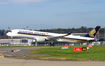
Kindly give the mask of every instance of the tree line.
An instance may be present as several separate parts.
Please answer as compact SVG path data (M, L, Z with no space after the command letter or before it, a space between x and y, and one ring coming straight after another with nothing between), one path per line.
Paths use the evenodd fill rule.
M66 29L60 28L54 29L56 28L50 29L40 29L39 31L51 32L58 33L71 33L69 32L76 33L88 33L93 29L95 29L90 27L91 28L89 28L82 26L79 28L70 28ZM102 37L104 36L104 32L105 28L101 28L99 32L99 36Z
M49 29L42 29L36 31L39 31L49 32L58 33L67 33L71 32L76 33L88 33L94 28L89 28L82 26L79 28L70 28L66 29L62 28L58 28L56 29L57 28ZM7 39L9 37L5 36L7 35L5 34L11 30L8 30L0 29L0 39ZM100 37L103 37L104 35L104 31L105 29L103 28L101 28L99 34Z

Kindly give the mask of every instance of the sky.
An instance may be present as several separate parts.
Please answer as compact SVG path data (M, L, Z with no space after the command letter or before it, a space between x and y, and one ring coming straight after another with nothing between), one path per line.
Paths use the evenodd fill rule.
M22 28L28 29L33 29L31 30L37 29L35 30L44 29L61 28L80 28L81 26L90 27L96 27L98 25L104 27L105 21L105 0L0 0L0 29L8 29L9 26L11 30L12 29L24 29ZM27 27L28 25L28 28Z

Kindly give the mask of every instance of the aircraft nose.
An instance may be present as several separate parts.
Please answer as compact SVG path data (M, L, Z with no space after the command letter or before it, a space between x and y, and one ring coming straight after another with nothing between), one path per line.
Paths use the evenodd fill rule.
M11 33L9 32L5 35L10 36Z
M10 33L5 34L8 36L9 34Z

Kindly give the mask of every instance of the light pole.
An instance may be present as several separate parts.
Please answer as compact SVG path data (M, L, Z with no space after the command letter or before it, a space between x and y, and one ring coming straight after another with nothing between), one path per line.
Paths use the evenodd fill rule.
M10 31L10 27L8 27L8 33ZM9 43L9 35L8 37L8 45Z

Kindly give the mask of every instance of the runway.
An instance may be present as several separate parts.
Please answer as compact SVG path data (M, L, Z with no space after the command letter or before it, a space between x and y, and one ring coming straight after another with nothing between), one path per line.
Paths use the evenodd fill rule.
M103 61L53 61L39 60L30 60L18 59L14 59L4 58L0 58L0 66L105 66L105 62Z

